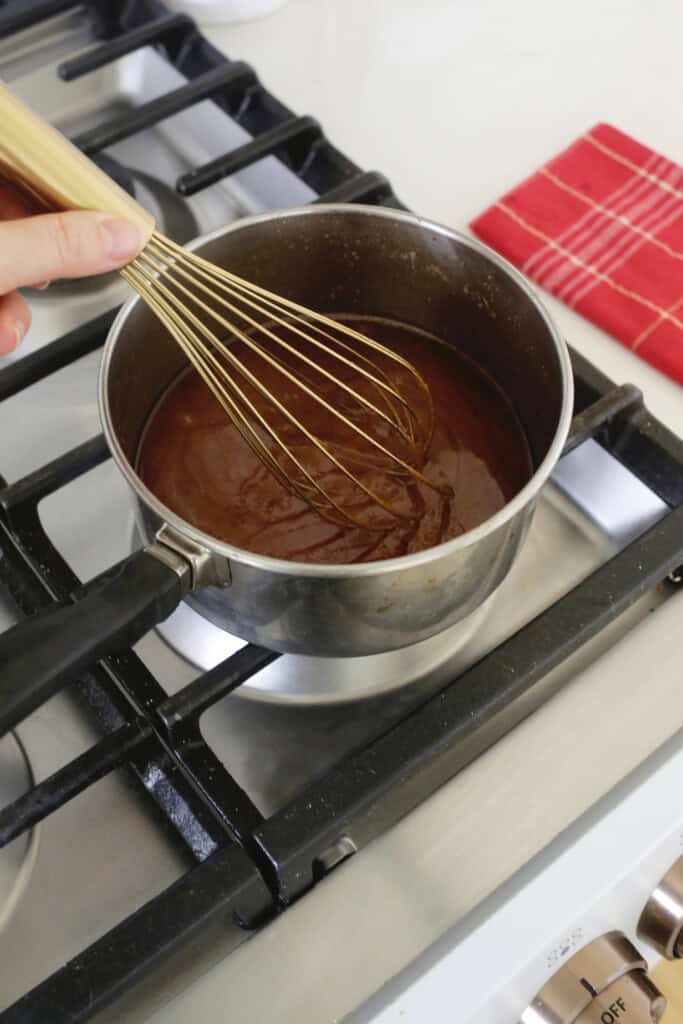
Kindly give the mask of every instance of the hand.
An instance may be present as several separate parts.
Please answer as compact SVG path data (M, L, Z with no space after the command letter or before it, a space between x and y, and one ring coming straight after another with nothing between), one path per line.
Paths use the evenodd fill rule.
M12 186L0 183L0 356L6 355L15 349L28 330L32 318L28 305L16 288L44 285L52 279L89 276L113 270L130 261L140 249L141 239L139 229L128 221L100 213L85 211L51 214L35 214Z

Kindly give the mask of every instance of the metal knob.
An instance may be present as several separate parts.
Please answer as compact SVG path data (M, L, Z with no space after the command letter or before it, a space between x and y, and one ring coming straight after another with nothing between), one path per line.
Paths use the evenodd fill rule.
M681 857L672 866L651 894L641 914L637 928L638 936L646 941L667 959L671 960L683 957L683 857Z
M521 1017L521 1024L657 1024L666 1010L666 1000L646 975L647 965L639 952L622 933L615 931L604 934L581 949L564 964L543 987Z

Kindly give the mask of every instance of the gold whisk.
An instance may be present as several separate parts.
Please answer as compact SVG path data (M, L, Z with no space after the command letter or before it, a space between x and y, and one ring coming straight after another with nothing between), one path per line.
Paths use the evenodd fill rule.
M139 256L121 273L161 320L198 371L243 439L279 480L329 519L360 523L320 481L274 423L272 414L289 426L364 495L395 518L407 518L409 514L397 511L350 467L348 461L361 462L371 454L371 469L398 477L405 475L427 482L418 467L431 437L433 409L427 385L407 360L349 325L311 310L238 277L154 232ZM342 451L345 445L330 443L293 413L287 405L235 351L234 340L319 407L351 437L359 437L366 451ZM392 366L410 378L420 392L427 412L426 422L420 420L391 377ZM398 443L398 451L361 423L376 419ZM326 384L335 388L334 400L318 389ZM336 362L346 380L331 368Z
M31 191L53 209L96 209L127 217L140 226L144 244L137 257L120 272L170 332L250 448L282 484L328 518L338 523L387 528L386 516L380 524L358 516L344 504L337 473L370 502L384 510L392 520L414 518L415 512L397 508L379 493L375 480L383 473L393 480L419 481L433 487L420 470L433 430L433 409L429 389L417 370L403 357L345 323L309 309L236 276L174 243L156 230L153 218L60 134L0 85L0 173ZM316 420L323 413L323 431L294 415L282 387L305 395ZM342 437L324 437L332 424ZM423 409L422 421L415 411L415 404Z

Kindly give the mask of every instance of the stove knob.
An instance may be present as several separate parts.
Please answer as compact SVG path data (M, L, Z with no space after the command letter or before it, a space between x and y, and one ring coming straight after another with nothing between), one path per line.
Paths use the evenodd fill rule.
M533 1002L522 1015L520 1024L657 1024L666 1009L666 1000L646 975L647 964L638 951L622 933L615 931L601 936L581 949L564 964L539 992Z
M639 937L650 944L666 959L672 960L683 957L683 858L682 856L672 866L649 897L638 923L637 930Z

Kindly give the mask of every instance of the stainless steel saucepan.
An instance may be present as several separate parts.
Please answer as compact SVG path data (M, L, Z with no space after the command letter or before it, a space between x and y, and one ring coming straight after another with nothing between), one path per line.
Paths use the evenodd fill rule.
M316 565L272 559L224 544L194 528L159 502L136 475L136 458L142 431L156 402L184 365L184 356L139 298L128 303L116 318L105 348L100 381L101 419L113 457L132 489L138 526L148 546L94 583L84 600L24 622L0 637L0 734L85 666L109 652L133 643L185 599L198 613L230 633L277 651L321 656L350 657L389 651L429 638L466 617L484 602L505 578L526 535L540 491L562 453L572 414L572 375L567 349L558 331L520 274L481 244L451 230L403 212L362 206L319 205L246 219L194 243L201 255L268 289L322 311L383 316L422 328L467 353L494 379L510 399L526 432L535 468L531 480L502 510L472 531L427 551L388 560L354 565Z

